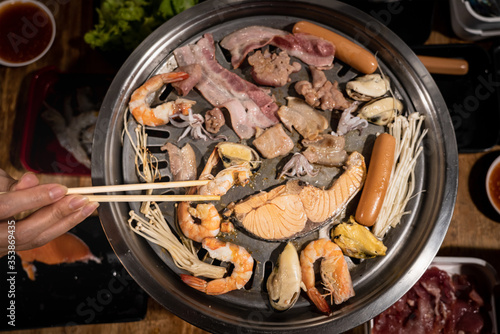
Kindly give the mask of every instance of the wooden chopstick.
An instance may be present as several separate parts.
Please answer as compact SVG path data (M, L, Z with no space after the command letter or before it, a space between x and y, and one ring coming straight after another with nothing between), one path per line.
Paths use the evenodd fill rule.
M164 202L193 201L216 201L220 200L220 196L206 195L193 195L189 194L185 195L87 195L90 194L106 192L131 191L137 190L160 189L165 189L181 187L190 187L208 184L209 180L193 180L191 181L178 181L151 183L129 184L105 186L84 187L68 188L67 195L74 194L86 195L89 201L98 202L149 202L147 201ZM1 195L5 192L0 192Z
M220 196L204 195L89 195L85 196L90 200L88 201L97 202L146 202L150 201L159 202L168 202L191 201L215 201L220 200Z
M90 194L106 192L131 191L139 190L158 189L165 189L183 187L187 187L203 185L207 184L210 180L194 180L192 181L178 181L166 182L150 183L128 184L117 185L103 186L83 187L69 188L67 194Z

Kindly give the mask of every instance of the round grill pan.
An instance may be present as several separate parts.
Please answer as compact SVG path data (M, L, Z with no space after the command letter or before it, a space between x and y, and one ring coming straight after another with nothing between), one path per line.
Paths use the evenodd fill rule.
M425 126L429 131L423 144L425 150L416 167L416 195L409 204L412 214L405 216L400 225L389 232L384 241L389 250L386 256L362 262L351 271L356 296L344 303L333 307L333 314L329 316L320 315L306 298L301 297L293 308L285 312L276 312L269 305L265 287L265 280L285 243L263 241L239 230L237 234L226 239L249 249L256 261L253 278L243 289L219 296L208 296L192 289L182 282L168 254L158 246L149 243L129 230L127 222L130 209L138 210L138 203L103 203L99 210L102 225L114 250L133 278L154 298L166 308L182 318L206 330L223 333L254 332L340 333L371 319L395 302L415 283L431 262L442 242L450 221L456 196L458 171L457 150L452 127L445 104L433 80L415 55L399 38L377 21L352 7L336 1L208 1L200 4L169 20L144 41L124 64L115 78L102 105L94 141L92 165L92 180L95 185L105 185L140 182L136 177L132 151L129 144L122 145L123 118L131 93L151 75L175 68L175 60L170 53L177 47L194 42L206 32L212 33L216 42L232 31L251 25L264 25L290 31L294 23L300 20L308 20L337 32L364 46L377 55L381 69L391 80L395 94L403 100L408 111L418 111L426 116ZM160 161L162 182L171 177L165 154L158 149L168 140L175 143L182 131L171 126L147 129L149 148ZM275 185L276 161L262 168L253 188L234 188L223 198L226 203L243 197L259 189L265 190ZM341 87L359 73L336 60L334 69L328 72L331 79L337 80ZM215 145L214 141L197 141L192 143L200 163ZM372 125L361 137L348 139L349 149L363 149L362 143L379 130ZM318 238L318 231L314 229L303 237L293 240L299 250L306 242ZM334 169L324 169L318 186L327 186L338 171ZM161 208L170 224L174 226L174 207L163 202ZM194 93L187 97L197 99L196 110L206 110L210 106ZM218 47L216 54L218 61L230 69L226 54ZM284 97L292 91L286 87L275 92L279 104L284 102ZM234 140L238 140L228 128L224 133ZM129 118L127 125L131 130L135 125L135 121ZM298 76L308 76L304 69Z

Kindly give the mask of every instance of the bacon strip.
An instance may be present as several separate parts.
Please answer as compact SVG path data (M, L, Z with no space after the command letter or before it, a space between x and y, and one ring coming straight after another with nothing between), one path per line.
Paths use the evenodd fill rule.
M197 64L193 64L191 65L178 67L175 72L184 72L189 74L189 77L187 79L177 82L171 84L176 90L178 94L182 96L186 96L193 88L197 84L201 77L201 67Z
M230 51L232 57L231 62L234 68L238 68L244 60L248 53L254 50L269 44L275 36L284 35L288 35L289 33L285 31L263 26L249 26L236 31L226 36L220 43L220 46Z
M277 47L285 51L290 55L296 57L309 65L325 68L332 66L335 53L335 46L330 42L319 37L303 33L291 34L285 31L261 26L249 26L234 32L225 37L220 43L222 47L230 51L232 57L231 62L234 68L238 68L241 64L249 52L269 44Z
M276 114L278 107L273 98L267 94L264 90L253 84L241 78L236 74L226 69L219 64L215 58L215 48L213 38L211 34L207 33L195 44L191 44L177 49L173 52L180 67L197 63L201 66L202 72L201 78L195 86L207 100L215 107L227 109L231 116L231 121L233 129L241 139L251 138L255 132L255 127L266 128L279 122Z
M272 40L270 44L280 48L281 49L287 51L288 54L301 60L306 64L318 67L328 67L332 65L335 52L335 46L330 42L316 36L300 33L295 34L289 34L285 36L275 36Z

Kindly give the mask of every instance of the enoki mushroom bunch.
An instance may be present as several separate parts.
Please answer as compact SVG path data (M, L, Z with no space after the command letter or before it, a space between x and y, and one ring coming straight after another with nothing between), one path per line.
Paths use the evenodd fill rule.
M130 218L128 221L129 225L134 232L148 240L164 248L171 256L176 266L191 273L195 276L203 276L209 278L222 278L226 272L225 268L209 264L200 260L194 251L187 248L175 235L170 228L157 204L153 202L153 208L145 216L145 218L141 217L132 210L129 212Z
M402 216L411 212L405 210L406 205L411 198L415 187L415 178L414 171L417 160L423 149L421 143L427 132L427 129L420 131L425 116L419 114L416 111L407 117L400 115L396 117L392 124L389 124L389 133L396 139L395 158L396 163L394 165L385 198L381 210L373 227L372 233L381 239L386 233L390 227L395 227L400 221Z

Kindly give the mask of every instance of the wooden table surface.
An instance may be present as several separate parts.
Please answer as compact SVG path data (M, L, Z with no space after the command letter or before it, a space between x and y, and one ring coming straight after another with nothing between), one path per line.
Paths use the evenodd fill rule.
M58 28L56 39L52 48L43 58L29 66L17 68L0 67L0 129L3 143L0 147L0 166L15 178L19 178L25 171L19 164L12 149L18 141L18 135L14 129L15 115L20 113L18 100L26 78L35 71L49 65L54 65L64 72L114 73L121 64L89 48L83 41L83 36L92 26L93 7L91 1L51 1ZM459 155L459 183L457 201L452 221L439 253L444 256L469 256L481 258L489 262L500 272L500 217L493 213L486 200L483 185L487 164L500 154L500 147L496 146L488 152ZM15 333L89 333L104 332L109 334L116 333L203 333L205 332L180 319L166 310L150 298L145 319L137 322L78 326L15 331ZM38 175L42 183L59 182L70 187L91 185L90 177ZM454 37L449 28L441 26L433 30L426 44L438 44L462 42Z

